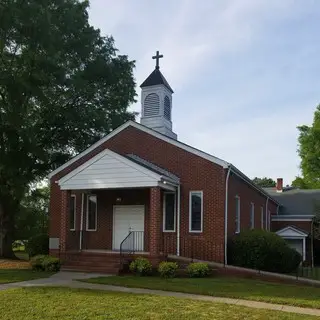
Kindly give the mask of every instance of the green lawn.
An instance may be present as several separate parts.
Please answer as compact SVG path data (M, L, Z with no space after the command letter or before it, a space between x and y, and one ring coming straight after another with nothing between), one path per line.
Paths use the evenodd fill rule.
M247 279L219 277L215 278L205 278L201 279L189 278L177 278L165 280L158 277L113 276L109 277L92 278L84 281L94 283L113 285L154 289L179 292L200 294L221 297L239 298L249 300L261 301L289 305L316 308L320 308L320 288L265 282Z
M23 269L16 269L18 270L10 269L0 269L0 284L1 284L24 281L37 279L40 278L46 278L52 275L54 273L46 272L36 272L31 270Z
M224 319L233 320L238 319L293 320L298 319L302 320L317 319L316 317L299 315L276 311L272 311L222 304L185 299L181 299L169 297L163 297L152 295L137 295L124 293L106 292L79 289L34 287L32 288L23 288L0 291L0 314L2 320L24 320L61 319L66 320L117 319L150 319L154 320L161 319L198 319Z

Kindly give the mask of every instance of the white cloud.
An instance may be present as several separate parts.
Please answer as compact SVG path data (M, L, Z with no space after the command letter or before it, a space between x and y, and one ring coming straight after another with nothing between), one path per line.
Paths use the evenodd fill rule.
M315 92L303 91L307 97L298 102L294 101L296 86L305 64L298 64L302 57L307 62L311 52L316 53L301 46L301 51L295 53L288 50L282 58L275 61L279 65L272 65L272 50L268 62L261 59L255 62L256 57L252 54L252 62L248 57L259 46L267 32L273 32L275 43L286 43L288 34L278 34L277 23L298 19L302 15L313 11L312 0L301 2L290 0L231 0L201 1L187 0L158 2L146 0L135 1L91 0L90 22L101 29L103 34L112 34L121 53L128 54L130 58L136 60L136 80L139 85L154 68L154 62L150 57L158 50L165 55L160 64L163 72L175 91L173 108L174 128L183 141L232 162L249 176L283 176L288 184L298 172L297 141L297 123L310 123L316 102ZM234 56L238 65L235 71L228 65L230 56ZM213 77L218 71L225 81L220 80L220 88L214 81ZM247 71L240 70L243 63L248 63ZM131 107L140 112L140 102ZM314 67L310 64L308 70Z

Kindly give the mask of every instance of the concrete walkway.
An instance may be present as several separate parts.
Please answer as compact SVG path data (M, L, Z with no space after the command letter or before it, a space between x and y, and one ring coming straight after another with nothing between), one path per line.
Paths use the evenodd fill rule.
M4 290L12 288L43 286L60 286L72 288L77 288L95 290L109 291L139 294L148 294L171 297L204 301L229 304L248 307L252 308L273 310L299 314L312 315L320 317L320 309L303 308L284 305L261 302L238 299L225 298L191 294L167 291L134 288L130 288L108 285L94 284L78 281L76 280L86 279L103 276L107 276L104 274L94 274L66 272L60 272L46 279L40 279L16 283L0 285L0 290Z

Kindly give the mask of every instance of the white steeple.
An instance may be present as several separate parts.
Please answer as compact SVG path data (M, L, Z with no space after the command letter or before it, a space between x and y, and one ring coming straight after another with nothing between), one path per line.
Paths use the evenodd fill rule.
M142 92L141 93L141 124L159 132L172 138L177 140L177 135L172 130L172 121L171 117L172 113L172 97L173 91L172 89L160 71L159 60L164 55L160 55L158 50L155 56L151 58L156 59L156 65L155 69L141 85Z

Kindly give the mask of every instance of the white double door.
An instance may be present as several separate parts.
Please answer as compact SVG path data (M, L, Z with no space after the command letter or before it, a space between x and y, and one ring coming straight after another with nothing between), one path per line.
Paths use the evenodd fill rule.
M144 221L145 209L143 205L136 205L132 206L128 205L127 206L123 205L123 206L118 205L113 207L113 250L120 250L120 246L122 241L126 238L131 231L138 231L133 235L135 236L130 238L125 245L126 247L134 246L135 251L143 251L144 247Z

